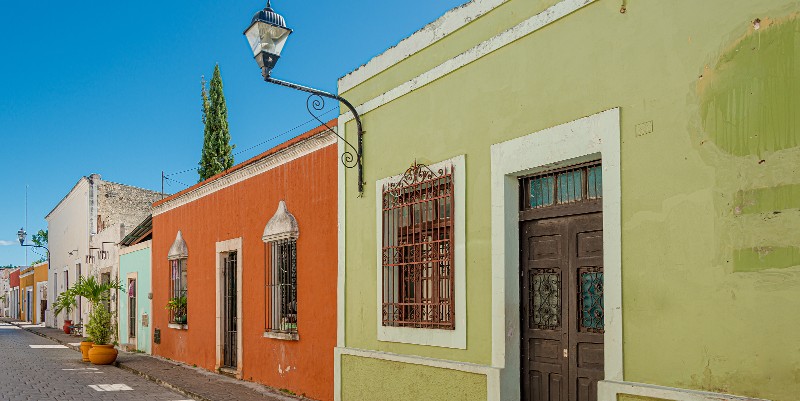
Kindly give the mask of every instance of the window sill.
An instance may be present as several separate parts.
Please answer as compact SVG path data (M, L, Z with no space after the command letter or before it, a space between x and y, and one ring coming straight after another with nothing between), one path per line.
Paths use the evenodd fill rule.
M188 330L188 324L183 324L169 323L168 326L168 328L176 329L181 330Z
M269 332L264 332L263 337L266 338L277 339L281 340L294 341L299 341L299 333L291 333Z

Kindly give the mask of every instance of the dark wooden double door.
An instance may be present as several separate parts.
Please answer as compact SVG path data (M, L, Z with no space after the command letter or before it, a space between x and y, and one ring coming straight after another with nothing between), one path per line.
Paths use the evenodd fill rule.
M603 285L602 213L597 212L585 214L524 221L520 222L521 256L521 383L523 400L540 401L597 401L597 382L603 379L604 370L603 341L604 332Z

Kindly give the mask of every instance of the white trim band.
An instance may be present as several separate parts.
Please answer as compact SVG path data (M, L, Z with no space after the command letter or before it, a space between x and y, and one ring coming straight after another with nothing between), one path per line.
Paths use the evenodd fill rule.
M154 207L152 213L154 217L197 200L211 194L241 182L294 160L336 143L336 136L331 132L327 130L305 139L273 154L256 161L229 174L203 184L199 187L160 204Z

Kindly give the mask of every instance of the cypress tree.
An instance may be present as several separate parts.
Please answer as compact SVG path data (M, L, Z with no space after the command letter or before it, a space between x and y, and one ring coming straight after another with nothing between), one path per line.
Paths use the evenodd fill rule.
M204 139L202 152L198 170L200 182L234 166L232 151L236 146L230 144L230 136L227 118L227 108L223 90L223 84L218 64L214 71L207 94L205 80L202 80L202 99L204 131Z

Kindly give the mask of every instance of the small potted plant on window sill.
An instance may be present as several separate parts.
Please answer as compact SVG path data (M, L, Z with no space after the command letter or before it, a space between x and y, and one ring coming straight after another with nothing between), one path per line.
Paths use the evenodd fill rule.
M173 313L174 319L174 323L178 324L183 325L187 324L187 299L185 295L181 297L171 298L166 305L165 309L169 310Z

